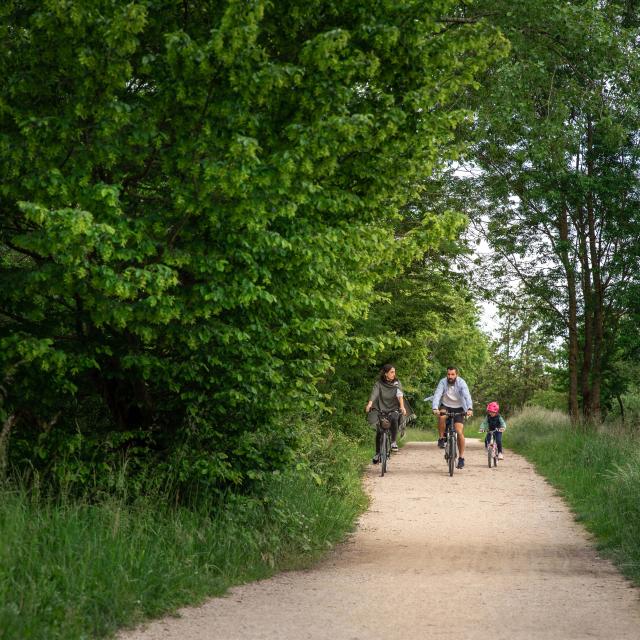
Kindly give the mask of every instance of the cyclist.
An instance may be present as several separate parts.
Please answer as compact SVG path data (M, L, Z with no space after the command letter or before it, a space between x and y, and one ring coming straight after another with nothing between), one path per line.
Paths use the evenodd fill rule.
M404 395L400 381L396 378L396 368L391 364L386 364L381 368L379 378L374 385L368 402L364 410L369 416L369 424L377 425L378 412L386 413L391 424L391 449L397 451L397 437L400 414L406 417L407 413L404 402ZM376 435L376 453L372 461L376 465L380 460L381 435L377 430Z
M457 468L461 470L464 466L465 439L463 434L464 424L462 420L463 415L469 416L473 415L472 400L467 384L458 374L456 367L448 367L446 377L441 379L432 398L432 409L434 414L439 416L438 426L439 432L438 447L445 448L445 434L446 416L440 415L440 410L452 411L456 413L454 426L458 435L459 456Z
M485 440L485 448L488 447L491 432L495 432L496 442L498 450L498 459L500 460L504 459L502 441L502 431L499 429L506 429L506 424L503 418L499 414L499 405L496 401L488 403L487 408L487 414L481 424L479 431L482 432L486 431L487 433Z

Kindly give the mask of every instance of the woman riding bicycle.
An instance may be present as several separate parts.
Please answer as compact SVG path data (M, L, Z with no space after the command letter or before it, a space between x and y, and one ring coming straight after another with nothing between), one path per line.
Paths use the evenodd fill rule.
M380 371L380 376L374 385L368 402L364 410L369 416L369 423L376 426L379 412L385 414L391 423L391 449L398 451L397 438L400 414L406 417L407 413L404 403L404 395L400 381L396 378L396 368L391 364L385 364ZM377 429L376 438L376 453L372 461L375 465L380 459L380 452L381 434Z

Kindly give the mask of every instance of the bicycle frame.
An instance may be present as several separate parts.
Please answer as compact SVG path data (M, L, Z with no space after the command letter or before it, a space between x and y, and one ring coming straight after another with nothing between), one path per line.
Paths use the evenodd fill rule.
M497 431L503 432L505 429L496 429L488 431L489 437L489 441L487 447L488 460L488 464L489 468L493 467L497 467L498 455L498 450L496 436Z
M440 415L446 416L445 433L445 450L444 457L448 464L449 475L452 477L455 469L456 460L458 456L458 449L457 432L455 428L455 420L457 415L463 418L464 414L457 412L440 410Z
M381 477L383 477L387 470L387 466L391 453L391 439L390 428L384 428L381 424L382 419L388 419L389 413L378 412L377 432L381 434L380 449L379 453L380 459Z

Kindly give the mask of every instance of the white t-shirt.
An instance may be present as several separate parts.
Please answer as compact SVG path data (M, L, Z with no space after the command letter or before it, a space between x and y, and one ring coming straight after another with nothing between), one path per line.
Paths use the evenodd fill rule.
M441 403L446 406L452 408L462 407L462 399L455 389L455 385L451 384L447 384L445 391L442 397Z

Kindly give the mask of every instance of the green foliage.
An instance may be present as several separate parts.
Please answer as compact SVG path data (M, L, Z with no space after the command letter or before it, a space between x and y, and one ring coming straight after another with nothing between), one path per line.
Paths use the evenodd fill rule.
M404 268L401 274L387 278L376 287L377 300L370 307L367 315L353 326L354 335L378 337L378 344L352 362L343 360L326 383L326 389L331 393L332 403L340 403L343 409L361 415L362 408L383 363L394 363L413 412L420 418L425 406L422 399L431 393L449 365L456 364L472 386L486 360L488 342L478 327L478 310L468 284L469 278L463 267L468 250L462 239L468 221L461 215L440 207L433 197L426 193L405 208L396 228L396 236L400 237L415 227L416 220L431 219L429 226L423 224L421 234L429 234L428 242L422 245L423 253ZM369 374L366 380L362 376L365 365ZM397 258L393 255L388 255L389 262ZM341 398L350 398L346 406ZM433 212L437 212L438 226Z
M552 411L562 411L566 410L567 404L567 399L566 392L556 391L557 390L546 388L548 389L539 389L535 391L527 402L527 405L533 407L540 407Z
M552 340L562 336L566 344L571 410L578 411L578 393L584 414L597 416L611 407L619 381L615 367L622 337L618 320L630 311L640 281L638 265L638 170L640 166L637 139L640 128L638 32L638 3L595 2L487 2L477 0L468 12L487 15L511 42L510 54L484 76L480 91L468 101L478 113L473 126L464 132L476 140L468 157L475 169L468 176L457 175L459 204L483 230L493 251L486 261L484 278L489 290L524 291L543 312L545 332Z
M521 295L514 298L506 294L496 307L496 327L490 347L490 357L481 372L475 390L477 406L484 405L491 401L498 401L503 414L510 414L528 404L539 405L551 409L567 409L567 395L563 388L556 391L552 374L558 359L553 343L544 330L544 316L536 305L536 301ZM564 367L560 373L566 378Z
M352 323L366 313L378 280L398 272L431 245L430 234L442 235L442 221L429 215L401 240L393 235L398 210L419 190L420 179L442 159L442 149L467 113L456 104L460 91L475 85L475 76L504 52L504 42L487 23L446 25L440 19L455 7L454 1L334 2L199 1L180 4L164 0L79 2L11 0L0 7L0 170L4 178L0 190L0 382L5 381L0 417L16 416L11 454L14 464L50 469L64 452L81 451L91 473L125 455L143 454L148 469L170 473L179 485L244 488L293 460L298 428L286 417L318 405L316 384L340 356L370 350L367 340L350 332Z

